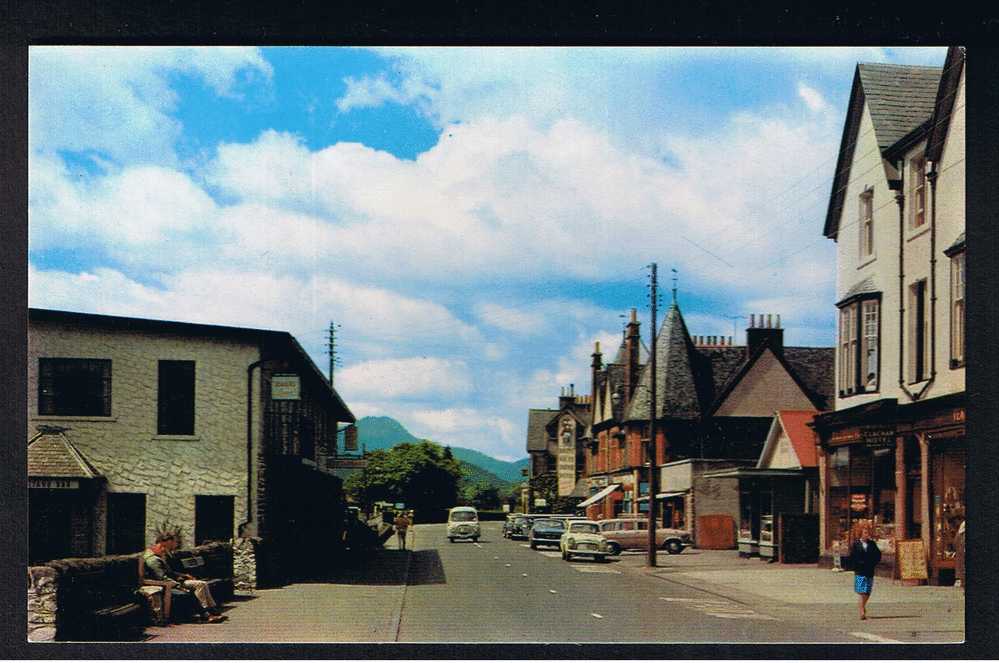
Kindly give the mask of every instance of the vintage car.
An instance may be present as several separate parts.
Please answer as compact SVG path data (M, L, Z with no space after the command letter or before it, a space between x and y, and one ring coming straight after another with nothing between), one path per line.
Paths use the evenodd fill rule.
M541 545L546 545L558 547L562 535L565 531L566 527L566 520L562 518L547 518L541 517L533 521L528 537L531 549L535 549Z
M521 515L519 516L515 517L511 526L508 539L527 539L532 524L533 518L529 516Z
M447 525L447 537L452 544L456 539L470 539L474 542L477 541L481 534L477 511L474 507L464 506L455 507L450 510Z
M593 557L595 560L605 562L608 556L612 554L607 541L600 533L600 528L598 522L586 520L573 520L567 522L566 530L560 538L559 546L563 560L570 561L574 555L584 555Z
M648 550L648 519L638 517L630 518L624 517L599 521L601 534L606 538L613 554L617 555L624 549ZM685 548L694 545L689 531L680 529L657 527L655 537L657 548L666 550L670 554L680 554Z
M505 538L509 538L514 519L518 517L524 515L520 513L510 513L506 515L506 519L502 527L502 536Z

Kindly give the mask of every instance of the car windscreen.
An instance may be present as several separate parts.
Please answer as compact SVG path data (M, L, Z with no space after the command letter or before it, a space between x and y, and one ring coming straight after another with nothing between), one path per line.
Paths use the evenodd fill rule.
M590 533L595 534L599 533L599 527L594 523L571 523L569 531L575 533Z
M476 513L467 511L460 511L456 512L452 512L449 519L453 522L466 522L473 521L477 520Z
M533 524L533 529L563 529L563 525L561 521L555 520L545 519L540 520L536 520Z

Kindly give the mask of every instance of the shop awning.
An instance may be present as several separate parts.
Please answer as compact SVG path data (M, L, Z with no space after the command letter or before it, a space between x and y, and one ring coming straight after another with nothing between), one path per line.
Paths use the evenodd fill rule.
M610 485L590 497L577 505L577 508L584 508L604 498L619 488L620 484L610 484Z
M686 491L673 491L671 492L664 492L656 494L656 499L660 500L672 497L683 496L688 492ZM645 496L641 496L635 501L647 501L649 497Z
M731 468L703 474L703 478L718 478L741 479L760 478L758 479L787 477L801 477L806 474L802 469L784 468Z

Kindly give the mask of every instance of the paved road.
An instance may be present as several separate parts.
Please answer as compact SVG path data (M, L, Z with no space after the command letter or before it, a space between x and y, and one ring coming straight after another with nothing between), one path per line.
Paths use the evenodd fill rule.
M397 550L395 536L367 559L337 564L334 575L321 581L261 590L226 605L227 621L217 625L187 624L147 629L154 642L191 642L572 643L581 642L650 643L828 643L959 642L963 637L963 603L952 598L953 588L884 588L871 609L875 619L858 622L846 574L816 574L815 568L781 568L745 560L734 565L729 551L687 551L680 557L661 555L659 570L645 570L643 554L626 554L605 563L582 559L564 563L556 549L532 551L525 542L502 539L499 523L484 523L481 541L448 543L444 525L422 525L412 528L408 551Z
M583 559L566 563L555 549L532 551L525 543L501 538L499 523L483 523L483 536L477 545L470 542L448 543L442 525L427 525L416 528L414 549L398 632L399 642L693 642L862 642L858 639L811 624L773 615L719 595L624 569L621 558L604 563Z

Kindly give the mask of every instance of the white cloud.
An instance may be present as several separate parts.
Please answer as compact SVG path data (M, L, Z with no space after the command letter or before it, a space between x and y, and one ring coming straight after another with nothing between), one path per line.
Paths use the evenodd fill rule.
M481 450L502 460L512 461L526 456L524 439L520 434L520 428L508 419L477 408L445 408L443 409L413 409L405 415L406 425L412 431L421 431L420 435L440 443Z
M218 95L238 96L243 79L269 80L273 72L257 48L214 47L32 46L29 51L29 143L32 151L52 152L56 150L99 151L120 162L174 163L174 144L180 134L181 126L171 114L179 99L168 79L171 74L180 73L198 77Z
M799 83L798 88L798 95L805 103L811 111L816 112L824 111L829 109L829 105L819 91L814 88L809 86L804 83Z
M471 389L472 383L468 367L463 361L430 357L415 357L402 359L374 360L352 365L338 372L336 378L338 390L347 398L369 399L375 397L386 399L418 399L432 396L436 398L461 398L466 396Z

